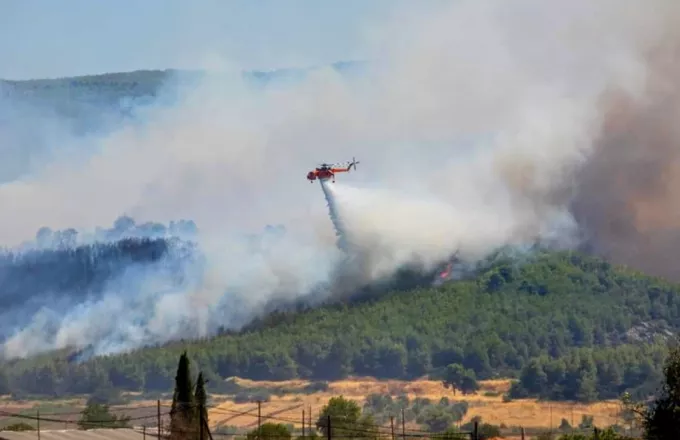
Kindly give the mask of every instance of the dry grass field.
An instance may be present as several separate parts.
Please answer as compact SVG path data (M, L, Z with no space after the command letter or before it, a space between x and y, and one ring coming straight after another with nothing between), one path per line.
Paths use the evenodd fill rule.
M355 378L330 383L327 391L308 394L301 390L310 383L302 380L279 382L255 382L234 378L241 387L257 389L272 389L284 387L292 392L279 397L272 395L270 401L262 403L261 412L263 419L271 416L273 421L301 426L303 408L308 421L310 407L313 422L321 409L331 397L340 395L356 401L362 406L366 396L373 393L397 395L406 394L411 398L428 398L436 401L445 396L452 401L468 401L469 409L463 423L475 416L481 416L485 422L508 427L522 426L528 429L540 429L557 428L564 417L573 426L579 425L582 415L593 416L595 425L606 426L620 422L617 415L620 408L616 401L594 403L589 405L551 402L538 402L533 399L526 399L503 402L502 395L510 387L510 380L482 381L479 394L464 396L444 388L440 382L423 380L409 382L393 380L381 381L368 378ZM0 403L0 411L34 416L40 407L41 418L70 421L66 423L44 420L40 423L43 429L53 429L76 428L75 424L85 403L83 399L77 399L46 402L16 402L4 398ZM214 428L223 427L251 428L257 425L257 405L253 403L235 403L226 396L212 395L213 405L209 412L210 425ZM133 418L136 425L155 426L156 400L136 400L122 407L113 406L112 410L119 414L126 414ZM23 420L0 415L0 426L21 421L34 424L30 419ZM168 413L170 406L170 401L161 401L162 413ZM418 429L419 427L407 424L407 428Z
M269 402L263 403L261 412L263 416L274 413L276 419L288 421L297 426L301 426L302 410L306 410L306 418L311 407L313 420L331 396L342 395L357 402L362 406L366 396L373 393L397 395L406 394L412 399L418 397L431 399L436 401L445 396L452 401L467 401L470 406L463 423L475 416L481 416L485 422L509 426L523 426L527 428L557 428L564 417L573 426L578 425L583 415L593 416L595 425L606 426L618 423L619 402L614 401L593 403L588 405L563 402L538 402L533 399L526 399L503 402L502 394L510 388L510 381L504 380L484 381L480 383L482 388L477 395L454 395L452 391L443 387L440 382L423 380L409 382L393 380L383 381L366 378L356 378L331 383L328 391L311 394L290 394L280 397L273 396ZM209 412L211 425L254 426L257 420L254 416L257 412L255 404L238 404L226 400ZM255 382L237 379L238 384L244 387L263 388L285 387L302 389L309 382L301 381L275 382ZM247 411L246 415L237 415Z

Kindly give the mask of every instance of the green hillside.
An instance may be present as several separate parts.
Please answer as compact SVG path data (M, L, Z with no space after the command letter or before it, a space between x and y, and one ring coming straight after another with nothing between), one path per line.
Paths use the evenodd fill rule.
M110 386L124 390L171 391L178 355L187 347L192 360L211 378L211 390L219 391L218 379L233 376L274 380L300 377L326 381L353 375L368 375L384 378L413 378L438 371L450 364L459 364L474 371L477 379L511 376L521 378L511 392L513 397L538 396L559 400L588 400L618 397L625 389L639 395L654 391L659 381L669 338L680 326L680 287L576 253L540 253L520 264L512 259L497 259L474 279L450 283L440 287L390 293L362 303L333 305L308 311L275 314L243 331L203 341L144 349L128 354L95 359L79 364L68 360L67 356L50 356L14 362L1 369L0 392L60 395L91 392Z

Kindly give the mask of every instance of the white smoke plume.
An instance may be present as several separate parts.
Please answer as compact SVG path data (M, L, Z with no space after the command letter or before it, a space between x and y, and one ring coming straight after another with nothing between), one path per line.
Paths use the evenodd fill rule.
M0 203L9 213L0 219L0 242L10 246L32 237L40 226L86 228L108 224L123 211L142 221L192 218L200 228L200 245L207 259L204 283L194 289L167 294L145 284L134 283L137 292L113 287L93 303L68 304L65 309L28 318L4 349L7 356L25 355L60 346L95 344L98 352L116 351L175 338L211 335L220 326L242 325L266 302L277 297L294 298L330 281L343 256L336 248L333 226L316 189L305 180L306 173L318 163L358 158L363 169L340 177L332 191L352 242L363 246L363 272L369 279L387 274L406 262L417 260L432 264L458 250L465 259L481 258L499 246L547 239L565 246L578 246L582 230L570 211L579 170L590 161L605 115L598 104L602 94L615 88L633 99L643 99L650 66L645 54L678 29L678 4L670 0L604 0L540 1L463 0L433 4L414 2L395 10L391 21L372 24L364 48L375 57L363 75L349 79L329 68L318 68L301 81L257 91L235 74L211 72L198 87L187 90L177 105L145 112L143 122L88 141L94 149L83 159L71 150L28 174L0 186ZM288 233L254 256L240 238L267 224L284 224ZM58 148L82 144L81 137L59 133ZM49 339L46 320L58 328L59 339ZM45 311L63 307L46 301ZM117 320L106 320L115 309Z
M347 234L351 233L351 232L344 223L340 213L338 211L337 197L334 193L333 188L328 180L320 180L319 182L325 197L329 211L329 215L334 227L337 238L337 247L342 251L346 253L350 252Z

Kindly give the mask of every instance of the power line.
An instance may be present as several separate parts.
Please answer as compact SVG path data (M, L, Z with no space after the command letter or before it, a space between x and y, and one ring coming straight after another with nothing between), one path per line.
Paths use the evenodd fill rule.
M156 404L152 405L145 406L119 407L111 407L109 406L108 410L110 413L117 412L128 411L135 410L133 411L148 409L156 409ZM82 415L85 405L82 410L77 412L61 412L57 411L47 412L42 408L38 406L34 411L39 411L41 415L48 415L67 416ZM46 418L41 417L42 421ZM30 411L25 409L24 414L26 411Z
M10 418L16 418L35 421L62 423L69 424L67 423L78 424L101 424L114 422L119 420L106 419L98 420L75 420L61 419L39 416L38 415L34 416L18 413L14 413L0 410L0 415ZM155 413L154 415L131 418L126 418L120 421L126 422L139 420L143 420L152 418L156 418Z
M392 431L388 428L384 428L367 422L349 420L346 418L333 417L332 419L342 424L339 430L349 431L359 433L377 435L383 435L390 436ZM429 436L433 436L433 432L417 430L404 430L402 437L419 438ZM213 407L212 411L220 413L234 414L233 418L243 415L249 414L249 412L239 412L225 408ZM273 421L296 424L300 420L281 417L275 417L270 415L265 417ZM291 410L291 408L285 408L278 411L279 413ZM345 427L343 422L351 424L350 427ZM255 414L250 414L254 417L258 416ZM248 427L253 426L252 422Z

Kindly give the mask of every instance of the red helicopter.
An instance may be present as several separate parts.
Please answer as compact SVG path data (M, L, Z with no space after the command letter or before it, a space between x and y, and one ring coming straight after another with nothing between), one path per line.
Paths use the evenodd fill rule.
M353 166L356 171L356 164L360 163L357 162L354 157L351 162L331 164L322 163L322 164L314 170L309 172L307 175L307 179L312 183L317 179L321 181L332 179L332 182L335 183L335 173L344 172L349 172Z

